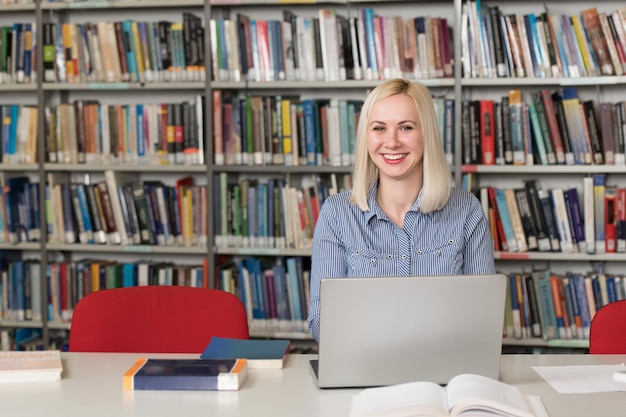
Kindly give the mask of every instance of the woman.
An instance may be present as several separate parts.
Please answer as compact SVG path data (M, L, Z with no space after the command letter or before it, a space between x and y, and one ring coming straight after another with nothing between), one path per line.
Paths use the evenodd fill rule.
M442 145L430 92L421 84L399 79L383 82L369 94L362 108L358 124L353 171L353 190L330 196L324 203L314 232L310 297L309 329L315 340L319 339L319 304L321 278L384 276L403 276L473 274L487 274L495 272L491 237L481 204L475 196L452 186L451 175Z

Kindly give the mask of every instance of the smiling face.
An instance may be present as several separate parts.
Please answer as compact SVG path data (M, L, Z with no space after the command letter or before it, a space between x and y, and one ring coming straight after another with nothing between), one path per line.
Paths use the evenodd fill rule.
M420 118L416 105L412 98L403 94L398 94L383 99L374 104L371 110L367 128L368 132L367 138L368 152L370 157L379 170L379 175L381 183L391 180L396 181L404 180L413 181L420 181L422 176L422 169L424 150L423 135Z

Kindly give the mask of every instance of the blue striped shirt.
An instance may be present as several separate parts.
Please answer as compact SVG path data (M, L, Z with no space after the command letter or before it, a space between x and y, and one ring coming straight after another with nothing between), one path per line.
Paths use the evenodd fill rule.
M308 320L309 329L315 340L319 340L319 302L321 278L384 276L409 276L475 274L487 274L495 272L492 242L488 224L479 200L471 193L452 187L450 199L443 209L424 214L419 211L421 194L405 216L403 228L397 227L382 210L376 201L377 182L369 194L368 200L370 211L363 211L349 201L351 191L331 195L323 204L314 232L310 289L310 310Z

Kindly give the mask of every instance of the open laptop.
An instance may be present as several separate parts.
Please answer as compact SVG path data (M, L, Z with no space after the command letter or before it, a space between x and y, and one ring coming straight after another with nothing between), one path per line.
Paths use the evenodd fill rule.
M445 384L454 376L461 373L474 373L498 379L501 352L507 280L504 274L468 275L413 277L341 278L322 280L320 300L320 334L318 363L311 363L317 375L319 388L380 386L422 380Z

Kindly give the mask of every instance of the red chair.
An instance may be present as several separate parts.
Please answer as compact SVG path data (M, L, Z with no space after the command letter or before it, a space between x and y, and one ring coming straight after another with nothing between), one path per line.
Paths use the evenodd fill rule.
M141 286L97 291L82 298L77 304L74 310L69 337L69 352L120 352L143 353L201 353L207 346L212 336L248 339L249 335L246 312L242 302L235 296L225 291L212 289L177 286Z
M597 311L591 323L589 343L589 353L594 354L626 354L626 300L622 300L607 304Z

